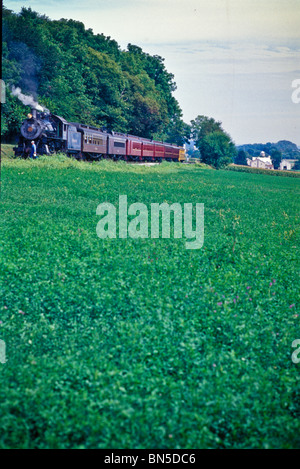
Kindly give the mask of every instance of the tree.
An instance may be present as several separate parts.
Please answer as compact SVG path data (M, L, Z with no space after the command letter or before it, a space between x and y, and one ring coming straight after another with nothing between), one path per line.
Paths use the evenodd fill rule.
M220 122L206 116L200 115L195 119L191 121L191 135L195 142L196 147L200 150L201 157L201 161L213 166L217 169L219 169L231 163L237 155L237 150L229 135L223 129Z
M271 158L274 168L274 169L278 169L282 160L282 153L280 151L276 150L272 150L270 153Z
M12 95L9 89L7 87L6 92L6 102L1 105L1 135L4 141L8 143L14 143L16 135L19 133L21 124L26 117L28 112L30 112L30 108L23 105L16 97Z
M295 164L293 168L291 169L298 171L300 170L300 160L298 159Z
M240 165L247 165L247 155L245 151L243 150L239 150L237 156L234 161L235 164Z
M207 135L213 132L218 131L223 131L221 126L221 122L216 121L212 118L206 116L200 115L196 117L196 119L191 121L191 135L197 147L200 149L202 139Z
M201 160L200 159L200 155L201 157L199 150L194 150L190 149L187 151L186 152L189 158L193 158Z
M233 160L236 155L236 149L234 144L231 140L230 136L222 130L218 130L207 134L201 141L200 151L201 153L201 161L214 167L217 169L220 169L224 167L233 162Z

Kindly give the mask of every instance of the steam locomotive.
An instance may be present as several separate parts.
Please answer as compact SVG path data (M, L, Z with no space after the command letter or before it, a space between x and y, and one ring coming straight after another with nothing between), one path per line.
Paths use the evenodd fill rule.
M184 148L176 145L112 131L110 132L104 129L86 125L79 123L71 123L60 117L51 113L41 112L36 109L32 109L26 120L22 123L19 137L18 146L14 148L15 156L26 158L29 156L31 149L31 142L34 141L37 149L37 154L52 154L56 152L63 152L70 156L78 159L93 160L100 160L103 158L110 158L115 160L138 161L185 161L185 152Z

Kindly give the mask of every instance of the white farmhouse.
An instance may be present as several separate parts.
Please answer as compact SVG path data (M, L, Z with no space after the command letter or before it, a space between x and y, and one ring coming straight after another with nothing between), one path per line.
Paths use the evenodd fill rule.
M269 169L274 169L272 161L270 156L268 155L267 157L264 151L262 151L258 157L254 157L253 159L247 158L247 165L254 168Z
M280 164L280 170L291 170L294 166L297 161L298 160L290 159L283 159Z

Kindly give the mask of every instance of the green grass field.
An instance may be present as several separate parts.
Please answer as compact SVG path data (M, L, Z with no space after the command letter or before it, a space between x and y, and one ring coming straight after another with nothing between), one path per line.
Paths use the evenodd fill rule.
M0 363L0 448L300 448L300 364L292 362L292 341L300 339L299 318L299 179L206 169L199 166L166 163L152 167L133 166L106 161L96 164L81 163L61 157L32 161L12 160L7 155L2 161L0 240L0 337L6 344L6 363ZM153 202L205 203L205 242L200 250L186 250L184 239L99 239L96 234L96 206L107 201L117 206L119 194L128 195L128 203L142 202L148 206Z

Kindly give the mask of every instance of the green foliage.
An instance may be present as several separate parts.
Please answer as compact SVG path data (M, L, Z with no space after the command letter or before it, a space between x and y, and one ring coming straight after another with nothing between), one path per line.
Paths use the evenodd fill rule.
M267 154L271 154L273 151L277 151L282 154L282 158L293 159L300 158L300 151L297 147L297 145L289 141L285 140L282 140L275 143L268 142L265 144L258 143L242 145L237 148L240 150L244 150L252 156L259 156L262 150Z
M189 158L200 159L201 156L199 150L189 150L188 154Z
M298 171L300 170L300 160L296 161L295 166L294 164L293 170Z
M240 165L247 165L247 155L245 151L243 150L239 150L236 157L234 161L235 164Z
M175 143L182 143L188 130L182 119L182 112L172 93L176 88L173 75L166 70L163 57L149 55L136 46L129 44L127 51L122 51L116 42L101 34L94 35L91 29L86 30L82 22L62 19L53 21L23 6L20 15L4 8L3 34L3 79L10 85L20 86L24 94L32 94L43 104L53 112L73 122L79 121L88 124L102 126L151 138L155 135ZM15 127L8 127L9 122L14 120L7 109L5 116L8 116L3 125L3 133L15 132Z
M171 120L165 133L158 133L153 135L153 138L157 140L162 140L168 142L172 142L178 145L182 146L188 142L188 138L190 134L190 126L179 119L171 119Z
M4 157L5 159L10 158L8 159L14 158L15 154L14 156L13 145L11 144L1 144L1 161Z
M244 172L256 174L261 174L273 176L279 176L288 177L299 178L300 174L298 172L294 171L284 171L280 170L280 171L257 168L253 168L248 166L235 166L231 164L225 168L226 170L238 172Z
M191 121L191 133L197 147L200 148L201 146L202 139L210 133L215 132L222 131L221 122L218 122L213 119L206 116L201 115L196 117L196 119Z
M270 178L263 175L201 169L193 165L167 164L149 167L106 161L88 164L57 155L33 160L6 159L2 168L0 232L0 338L6 342L7 362L0 365L0 448L156 448L160 449L227 448L299 448L300 415L299 365L291 361L293 339L299 338L298 294L299 252L299 185L297 179ZM128 203L143 202L148 207L151 202L205 203L205 239L203 249L191 251L185 249L184 239L99 239L96 234L96 206L105 201L117 206L119 194L128 194Z
M278 169L279 169L281 161L282 161L282 153L280 151L276 150L272 150L270 153L271 159L275 170Z
M16 97L12 96L9 90L6 86L6 98L5 103L1 104L1 136L5 136L4 140L9 142L14 141L16 133L19 133L21 124L26 117L28 112L29 112L30 108L23 105Z
M211 118L202 115L191 121L191 133L196 145L200 151L201 157L201 161L218 169L222 168L231 163L236 156L236 149L229 135L225 132L221 126L221 122L218 122Z
M220 169L226 166L232 162L236 154L236 150L234 145L231 140L229 135L222 131L215 131L208 134L202 139L200 148L201 154L201 161L216 168L216 169Z

